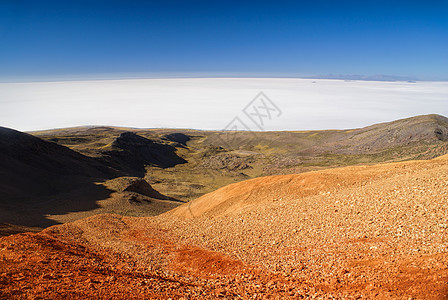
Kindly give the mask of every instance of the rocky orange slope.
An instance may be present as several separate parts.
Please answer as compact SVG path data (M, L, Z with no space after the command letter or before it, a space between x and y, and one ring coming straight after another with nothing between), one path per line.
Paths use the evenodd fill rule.
M446 299L448 294L448 183L448 156L432 160L342 168L304 174L259 178L225 187L158 217L136 218L103 215L49 228L38 234L21 234L0 239L0 296L7 298L41 297L46 298L193 298L197 299L228 298L262 299L266 297L277 298L317 298Z
M425 171L428 167L443 166L448 159L448 154L431 161L416 161L397 163L382 164L370 166L355 166L317 171L299 174L273 176L257 178L226 186L167 212L166 215L174 215L189 218L204 216L216 216L239 213L251 206L256 205L255 209L260 208L260 204L281 200L285 201L312 196L323 195L329 195L333 192L341 192L348 188L360 186L387 179L403 174L416 175L420 172ZM441 176L446 175L441 172Z

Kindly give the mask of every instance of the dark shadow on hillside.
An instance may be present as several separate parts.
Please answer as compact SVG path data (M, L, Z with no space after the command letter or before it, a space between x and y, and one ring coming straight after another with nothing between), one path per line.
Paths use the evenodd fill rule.
M181 133L170 133L172 134L167 134L162 137L162 139L176 143L175 146L177 147L181 147L185 148L187 146L187 142L191 140L191 137L185 134Z
M162 168L168 168L180 164L186 163L187 161L177 155L175 147L165 144L156 142L138 135L132 132L123 132L112 144L112 150L103 151L103 156L100 161L128 175L133 176L141 177L145 176L145 166L150 165Z
M105 199L109 197L113 191L108 189L102 185L95 184L93 181L83 180L78 182L77 188L73 186L65 192L50 196L46 196L27 198L12 198L8 199L2 198L0 201L0 218L1 222L22 226L39 227L46 227L58 224L58 222L47 218L48 215L61 215L76 212L90 211L99 208L97 201ZM73 178L67 178L67 180L73 180Z
M154 189L144 178L136 177L120 177L109 181L108 183L108 187L115 191L120 192L128 192L137 194L151 199L172 201L182 203L184 202L172 197L167 196Z
M47 219L46 214L63 214L75 211L84 211L93 209L98 207L95 201L109 197L111 192L104 187L94 184L119 175L116 171L92 158L85 156L66 147L46 141L28 134L6 128L0 127L0 222L39 227L52 225L56 223Z
M129 175L145 176L145 165L152 165L162 168L167 168L186 161L177 155L175 147L150 140L129 132L122 133L112 144L112 150L107 152L104 160L83 155L66 147L52 142L46 141L34 136L7 128L0 127L0 223L7 223L23 226L47 227L58 223L50 219L49 215L63 215L79 212L87 212L100 208L98 201L110 198L111 194L117 190L97 183L104 182L113 178ZM128 184L129 191L155 199L177 201L159 193L141 178L137 178Z

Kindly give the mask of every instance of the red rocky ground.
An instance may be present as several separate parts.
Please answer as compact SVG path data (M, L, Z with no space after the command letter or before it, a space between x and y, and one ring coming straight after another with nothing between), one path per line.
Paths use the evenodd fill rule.
M35 299L76 298L115 299L125 298L138 299L209 299L222 298L265 299L309 298L338 299L376 298L383 299L446 299L448 294L448 156L433 160L336 169L302 174L260 178L228 186L195 200L189 204L157 217L135 218L112 215L100 215L70 223L51 227L39 233L19 234L0 238L0 298Z

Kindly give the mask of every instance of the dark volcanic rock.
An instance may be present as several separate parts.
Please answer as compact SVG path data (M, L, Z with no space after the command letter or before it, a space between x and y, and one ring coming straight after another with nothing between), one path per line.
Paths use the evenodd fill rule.
M435 128L434 133L437 138L438 139L442 141L448 141L448 128L440 126L439 126Z
M220 154L209 157L203 162L202 166L209 169L216 169L221 170L225 169L231 171L243 170L252 168L253 167L249 164L253 162L253 159L249 157L241 157L237 155L227 154Z

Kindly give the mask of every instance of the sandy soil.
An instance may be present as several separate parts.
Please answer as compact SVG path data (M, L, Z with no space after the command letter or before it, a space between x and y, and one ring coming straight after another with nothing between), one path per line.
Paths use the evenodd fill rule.
M158 217L135 218L112 215L100 215L70 223L51 227L37 234L29 233L0 238L0 298L68 298L195 299L235 298L252 299L295 299L299 298L340 299L446 299L448 295L448 216L448 155L431 161L415 161L374 166L352 167L303 174L260 178L225 187Z

